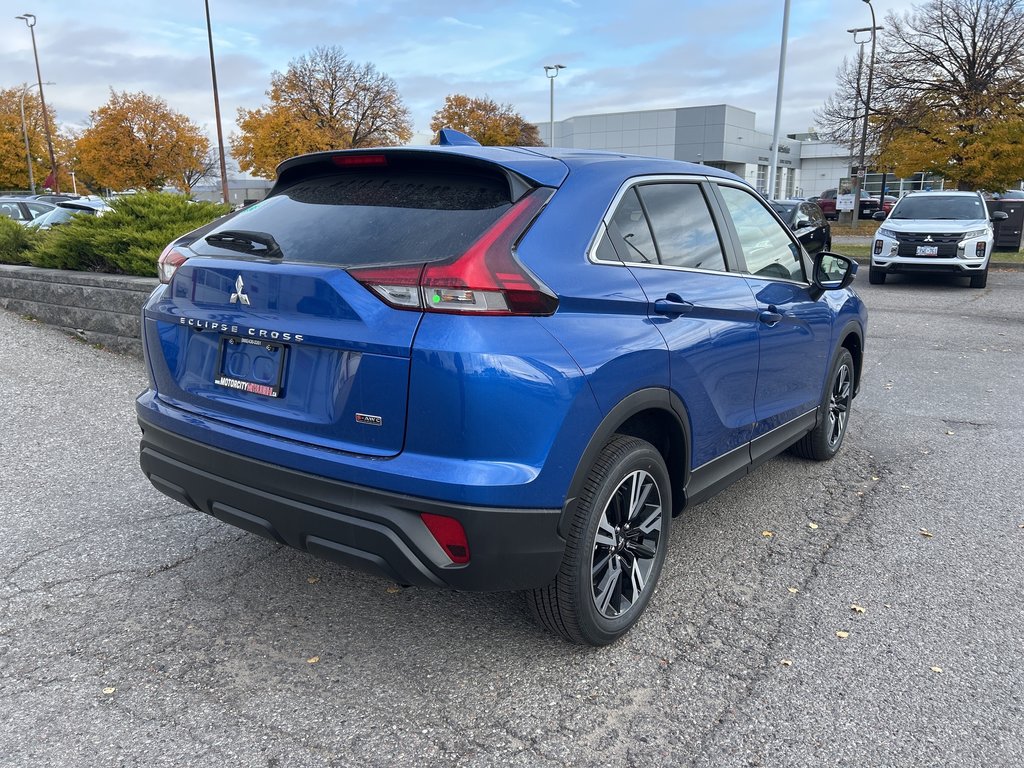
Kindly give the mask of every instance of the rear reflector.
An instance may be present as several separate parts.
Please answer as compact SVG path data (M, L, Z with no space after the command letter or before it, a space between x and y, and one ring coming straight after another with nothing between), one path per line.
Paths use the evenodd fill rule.
M450 517L428 513L421 513L421 518L431 534L454 563L459 564L465 564L469 562L470 558L467 539L464 529L459 521Z
M551 189L537 189L519 200L472 244L466 252L457 258L443 262L385 267L350 269L349 274L391 306L401 309L461 314L506 315L551 315L558 306L557 298L519 263L513 253L514 246L526 231L552 194Z
M377 154L354 154L352 155L337 155L332 158L333 164L343 167L387 166L387 159L385 155Z

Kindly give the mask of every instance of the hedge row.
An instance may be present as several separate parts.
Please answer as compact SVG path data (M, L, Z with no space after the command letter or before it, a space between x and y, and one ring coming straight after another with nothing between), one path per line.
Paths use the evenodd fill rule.
M157 258L170 241L228 212L230 207L207 202L191 202L182 196L163 193L145 193L117 198L111 204L114 209L102 216L81 215L62 225L47 231L29 229L0 215L0 263L21 264L51 268L155 277Z

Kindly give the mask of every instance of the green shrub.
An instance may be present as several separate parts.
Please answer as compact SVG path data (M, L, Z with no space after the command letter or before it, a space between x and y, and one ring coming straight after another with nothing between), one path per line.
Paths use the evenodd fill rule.
M30 256L34 266L146 276L155 276L157 259L166 245L178 237L230 211L228 206L205 202L191 202L179 195L160 193L145 193L117 198L112 202L113 210L102 216L82 215L65 224L43 233Z
M35 233L26 229L24 226L5 216L0 216L0 263L15 264L31 264L30 251Z

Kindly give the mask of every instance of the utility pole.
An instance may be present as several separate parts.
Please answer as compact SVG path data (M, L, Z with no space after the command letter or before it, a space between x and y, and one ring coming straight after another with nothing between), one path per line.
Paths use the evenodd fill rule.
M51 171L50 175L53 180L53 189L56 194L60 192L57 163L55 157L49 120L43 89L43 85L34 30L36 22L36 15L29 13L25 13L16 17L16 18L24 21L30 30L34 56L41 105L43 117L44 129L47 142Z
M209 0L204 0L205 6L210 56L216 127L218 143L219 160L223 200L224 204L230 204L229 193L220 110L217 77L215 63L211 21L209 5Z

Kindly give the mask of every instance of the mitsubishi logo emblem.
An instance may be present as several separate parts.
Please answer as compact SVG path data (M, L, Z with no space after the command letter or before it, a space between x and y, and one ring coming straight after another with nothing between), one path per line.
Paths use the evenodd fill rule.
M924 239L923 243L924 242L934 242L934 241L931 235L927 235ZM240 282L241 278L239 278ZM247 300L246 303L248 303Z
M238 276L235 282L235 292L230 295L229 303L233 304L237 302L241 304L249 306L250 304L250 300L248 296L244 291L244 283L241 275Z

